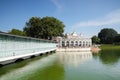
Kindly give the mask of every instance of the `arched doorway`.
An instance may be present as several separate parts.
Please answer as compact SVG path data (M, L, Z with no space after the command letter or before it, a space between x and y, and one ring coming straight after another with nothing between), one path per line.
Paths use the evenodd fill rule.
M86 46L88 46L88 42L86 40Z
M85 47L85 42L83 40L83 47Z
M66 42L62 41L62 47L65 47L65 43Z
M74 47L74 41L71 41L71 47Z
M75 42L75 47L78 47L78 41Z
M69 47L69 41L67 41L66 44L67 47Z
M81 48L82 44L82 43L83 42L79 41L79 45Z

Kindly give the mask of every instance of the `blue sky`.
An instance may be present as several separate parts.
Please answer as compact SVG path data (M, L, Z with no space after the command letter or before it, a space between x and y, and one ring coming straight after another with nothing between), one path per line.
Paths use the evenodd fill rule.
M97 35L99 31L100 32L101 29L106 28L114 28L119 34L120 32L120 0L0 0L0 30L6 32L14 28L22 30L25 25L25 21L26 23L30 18L34 16L39 17L51 16L55 17L60 20L65 24L65 33L77 32L78 34L81 33L85 36L92 37L90 36Z

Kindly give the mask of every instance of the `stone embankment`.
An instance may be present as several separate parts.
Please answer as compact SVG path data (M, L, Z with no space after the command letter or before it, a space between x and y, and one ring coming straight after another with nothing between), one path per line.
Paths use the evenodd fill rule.
M89 48L59 48L55 51L62 52L67 52L65 51L70 52L80 52L87 51L91 51L91 50L90 46Z
M98 53L101 49L98 47L93 47L95 46L91 47L91 51L94 53Z
M60 52L67 52L65 51L70 52L79 52L90 51L94 53L96 53L100 51L101 49L98 47L91 46L93 47L80 48L57 48L57 50L55 51Z

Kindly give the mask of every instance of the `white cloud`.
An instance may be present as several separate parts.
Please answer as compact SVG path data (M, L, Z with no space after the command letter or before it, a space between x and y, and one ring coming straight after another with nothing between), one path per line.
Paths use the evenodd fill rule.
M59 15L61 13L63 5L62 7L62 5L61 0L50 0L53 4L54 6L55 4L56 9L54 13L52 14L55 15Z
M78 27L76 28L80 27L84 27L87 26L85 27L92 26L98 26L109 25L116 24L120 24L120 9L116 10L112 12L101 18L94 20L87 21L83 22L79 22L73 25L72 27Z
M52 3L59 9L63 8L62 7L60 3L59 4L58 0L51 0Z

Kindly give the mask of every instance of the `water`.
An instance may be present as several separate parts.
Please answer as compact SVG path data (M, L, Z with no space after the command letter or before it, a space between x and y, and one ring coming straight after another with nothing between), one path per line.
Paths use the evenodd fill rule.
M120 50L103 50L98 53L93 54L90 52L64 52L47 55L45 55L41 57L40 56L17 63L11 64L0 68L0 80L120 80Z

